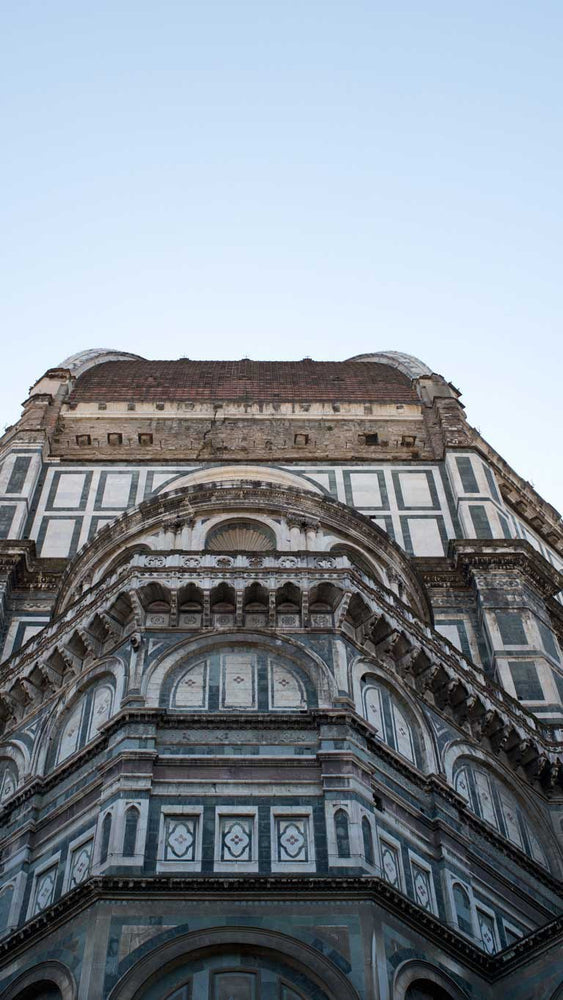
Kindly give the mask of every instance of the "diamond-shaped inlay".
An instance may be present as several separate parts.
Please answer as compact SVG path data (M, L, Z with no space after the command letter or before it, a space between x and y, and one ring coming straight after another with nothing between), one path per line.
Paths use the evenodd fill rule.
M237 820L224 821L222 841L223 847L223 860L250 860L251 836L250 820Z

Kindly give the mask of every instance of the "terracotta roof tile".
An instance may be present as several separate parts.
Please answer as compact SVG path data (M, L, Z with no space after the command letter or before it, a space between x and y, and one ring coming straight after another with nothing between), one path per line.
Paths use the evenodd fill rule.
M363 401L405 403L418 403L418 397L408 378L394 367L372 362L320 362L308 360L288 362L252 361L195 361L182 359L173 361L109 361L91 368L77 379L71 397L71 402L124 401L241 401L256 402L279 401Z

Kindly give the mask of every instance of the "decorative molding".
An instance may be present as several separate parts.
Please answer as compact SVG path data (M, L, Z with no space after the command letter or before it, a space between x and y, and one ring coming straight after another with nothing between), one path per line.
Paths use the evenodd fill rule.
M193 900L198 902L214 900L243 901L261 900L340 901L361 900L374 903L401 920L432 943L492 983L506 974L513 959L530 961L540 950L555 943L563 931L563 917L558 917L504 951L492 956L479 949L468 939L455 931L430 912L418 906L383 879L372 875L354 877L346 876L261 875L246 873L240 875L176 876L159 873L151 876L99 876L90 878L0 942L0 963L13 960L25 947L40 940L93 904L110 899L148 900L158 898Z

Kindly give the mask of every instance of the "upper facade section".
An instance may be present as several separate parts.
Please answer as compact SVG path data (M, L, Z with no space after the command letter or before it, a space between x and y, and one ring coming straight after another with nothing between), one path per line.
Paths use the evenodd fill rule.
M353 362L319 362L308 359L294 362L279 362L242 360L236 361L193 361L188 359L158 361L132 360L110 360L90 368L78 377L71 393L70 403L109 401L249 401L330 401L335 400L418 404L418 398L409 378L395 367L379 363Z

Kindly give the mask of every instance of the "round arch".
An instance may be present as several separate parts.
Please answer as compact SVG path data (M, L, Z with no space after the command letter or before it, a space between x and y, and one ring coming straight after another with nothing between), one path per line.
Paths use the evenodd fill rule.
M416 724L421 746L422 758L422 770L426 773L439 772L439 758L434 733L419 705L405 686L399 682L396 675L391 675L380 665L368 659L364 656L359 656L351 662L349 669L349 687L354 701L356 712L364 719L361 684L362 677L367 674L371 675L396 698L400 705L404 705L407 712Z
M437 969L429 963L423 960L409 960L399 965L395 973L393 985L393 996L399 1000L405 1000L408 988L420 981L430 983L444 991L451 1000L468 1000L468 994L459 987L452 977L441 969ZM478 1000L478 994L472 993L473 1000Z
M249 517L240 517L236 518L227 518L206 531L204 547L207 551L260 552L273 552L277 546L277 541L275 533L264 521Z
M193 545L195 549L207 549L208 540L211 535L222 528L239 524L254 524L257 530L262 530L272 537L273 544L271 550L276 550L282 551L288 547L285 530L281 520L277 520L264 511L256 512L250 506L247 510L241 509L240 513L234 514L230 512L219 512L203 520L199 520L194 526Z
M301 941L279 932L250 927L225 927L193 931L163 944L137 962L120 980L109 995L108 1000L142 1000L145 991L150 988L165 971L180 967L184 963L209 956L226 949L230 951L248 947L273 957L281 958L285 964L306 975L325 991L329 1000L360 1000L359 995L344 973L332 962L312 947Z
M326 663L312 650L304 646L294 637L284 636L282 641L268 632L255 631L240 633L226 631L203 636L199 635L189 639L185 639L169 650L147 670L143 679L141 693L145 696L147 707L158 707L161 687L166 677L183 658L195 654L212 651L221 646L255 646L261 648L272 655L281 655L292 661L307 673L316 687L319 708L331 707L338 693L336 683Z
M322 494L326 492L320 485L315 483L307 477L275 467L267 466L243 465L219 465L206 467L187 474L181 475L165 484L155 491L155 495L170 493L185 487L214 482L223 482L241 480L265 482L286 487L291 487L315 493Z
M125 512L95 535L69 563L62 578L54 612L58 616L71 606L85 583L100 585L121 550L144 544L156 533L160 533L170 524L189 519L195 522L215 518L251 516L271 525L276 520L280 522L290 516L309 523L315 531L319 528L336 542L358 546L375 558L382 572L401 578L404 589L403 599L417 616L427 623L432 622L432 614L425 586L409 558L385 532L360 513L330 497L305 490L301 481L300 488L261 480L254 482L239 479L235 481L201 483L152 498Z
M2 993L2 1000L26 1000L28 994L32 995L31 990L35 987L42 987L58 990L62 1000L76 1000L77 994L76 983L72 974L66 966L56 961L49 961L35 966L18 976Z
M114 686L112 710L111 715L116 714L124 693L125 679L125 665L121 657L113 655L92 665L87 672L78 675L56 701L54 707L49 713L40 739L36 741L31 767L33 774L43 774L50 763L53 740L60 733L65 720L78 702L99 681L111 678Z
M482 765L484 771L499 782L514 798L533 828L534 834L543 849L550 872L560 876L562 869L562 861L561 850L554 832L546 821L546 817L539 811L538 806L529 792L497 758L493 760L479 747L469 744L462 740L449 742L443 754L444 768L447 781L453 788L456 766L462 762L469 765L473 762Z

